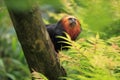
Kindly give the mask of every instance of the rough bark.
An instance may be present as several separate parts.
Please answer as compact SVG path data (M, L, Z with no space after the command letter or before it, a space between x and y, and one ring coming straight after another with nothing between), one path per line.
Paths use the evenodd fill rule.
M30 3L31 0L23 0L25 1L24 5L25 4L29 5L25 7L28 7L23 10L22 11L21 6L16 6L18 7L16 8L13 7L17 7L13 4L11 7L12 2L14 1L14 3L19 5L19 3L17 3L18 0L5 0L5 3L8 9L8 11L12 20L14 27L15 30L17 34L18 39L21 45L26 59L30 70L32 73L32 70L34 70L43 74L50 80L59 80L58 77L67 76L60 65L59 61L56 56L56 53L54 49L53 45L50 40L49 36L47 32L44 24L41 17L40 12L36 3Z

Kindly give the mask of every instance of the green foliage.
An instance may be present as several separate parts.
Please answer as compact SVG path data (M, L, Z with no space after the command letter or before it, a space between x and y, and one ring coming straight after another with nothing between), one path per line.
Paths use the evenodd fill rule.
M27 64L25 60L25 58L23 54L23 52L15 34L15 32L13 28L12 24L10 20L10 18L7 12L7 9L3 6L1 7L0 8L0 80L11 80L9 79L14 80L30 80L30 75L29 70L27 66ZM20 77L23 76L25 77Z
M78 39L76 42L70 40L69 36L66 38L59 36L59 38L63 38L69 42L63 42L72 45L71 49L68 51L62 51L60 55L61 60L61 64L63 65L66 70L68 75L67 80L119 80L120 78L120 28L120 12L119 8L120 4L120 0L37 0L39 2L42 13L43 18L46 24L47 23L55 23L65 15L68 14L75 16L80 20L82 27L83 30ZM27 64L20 45L15 34L15 32L6 8L3 2L3 0L0 0L0 80L30 80L31 76L28 69ZM15 9L21 10L25 11L29 5L25 4L24 0L19 1L19 5L16 5L13 0L9 4L9 6ZM36 72L32 76L32 77L36 77L36 76L41 78L47 80L43 75ZM31 0L31 3L35 1L35 0ZM96 36L96 32L98 32L97 34ZM18 8L21 7L23 8Z
M4 0L4 1L7 5L8 8L10 9L10 8L17 11L25 11L32 8L33 6L31 8L31 5L36 1L32 0L28 1L29 0L21 0L17 1L17 4L15 0ZM18 5L18 3L19 3L19 4Z
M33 80L48 80L44 75L38 72L34 71L33 70L32 75Z
M115 21L112 23L106 26L103 30L106 34L105 33L103 37L106 39L107 38L118 36L120 35L119 31L120 33L120 28L119 30L120 26L120 19L116 21ZM108 36L108 34L109 34L109 35Z
M14 32L13 29L8 29L8 32L7 29L4 30L5 27L2 27L0 30L2 35L0 37L1 37L0 40L0 45L3 45L1 46L0 47L0 69L1 67L0 72L0 79L5 80L5 79L9 79L16 80L18 78L21 80L28 80L29 71L27 66L26 63L24 56L19 44L18 43L17 37L12 33L10 32ZM23 76L25 77L20 77Z
M61 5L55 6L56 4L57 3L42 5L43 16L45 20L46 18L50 23L54 23L58 21L55 20L58 20L65 15L68 14L76 16L80 21L82 25L83 30L87 28L87 32L92 30L92 34L97 32L99 32L101 36L102 37L106 37L107 34L111 33L110 37L111 36L114 36L114 32L116 35L118 32L119 29L117 28L119 27L118 23L120 23L119 21L120 17L120 12L119 8L120 4L120 0L57 0L59 1L55 1L58 3L63 5ZM44 4L49 2L50 1L46 2L45 0L40 0L45 3ZM84 35L86 32L86 31L83 31ZM55 7L47 7L49 6L53 6ZM113 29L114 29L114 31L110 30ZM104 30L108 29L107 30L107 31ZM117 33L115 33L116 31ZM114 26L111 26L112 25Z
M59 55L62 55L61 60L61 62L64 66L65 67L68 74L67 80L119 80L120 78L120 62L120 47L118 45L120 41L120 36L116 37L106 40L100 39L99 34L98 34L94 37L93 37L86 39L80 39L76 42L72 41L71 40L68 36L68 38L58 37L64 39L68 41L67 43L72 45L73 46L69 47L71 49L67 52L61 52L63 53Z

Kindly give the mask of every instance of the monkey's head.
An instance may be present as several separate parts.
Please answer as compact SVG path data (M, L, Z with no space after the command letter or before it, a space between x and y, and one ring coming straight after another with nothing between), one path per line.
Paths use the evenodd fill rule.
M81 26L81 25L78 19L73 16L67 15L68 16L64 16L60 21L60 25L61 24L66 33L68 33L72 40L75 40L81 31L82 31Z

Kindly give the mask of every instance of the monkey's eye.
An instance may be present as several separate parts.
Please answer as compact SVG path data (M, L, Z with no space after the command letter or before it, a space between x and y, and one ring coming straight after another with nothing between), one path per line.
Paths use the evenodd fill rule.
M74 18L68 18L68 20L76 21L76 19Z

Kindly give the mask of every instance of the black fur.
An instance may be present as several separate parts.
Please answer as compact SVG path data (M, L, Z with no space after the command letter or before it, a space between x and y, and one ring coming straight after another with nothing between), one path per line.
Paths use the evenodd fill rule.
M68 44L62 43L58 43L61 41L66 41L60 38L57 38L57 36L64 36L65 37L64 31L65 33L65 31L62 26L60 21L56 24L46 25L46 27L50 37L55 49L57 52L62 49L68 49L66 48L61 48L64 46L68 46Z

